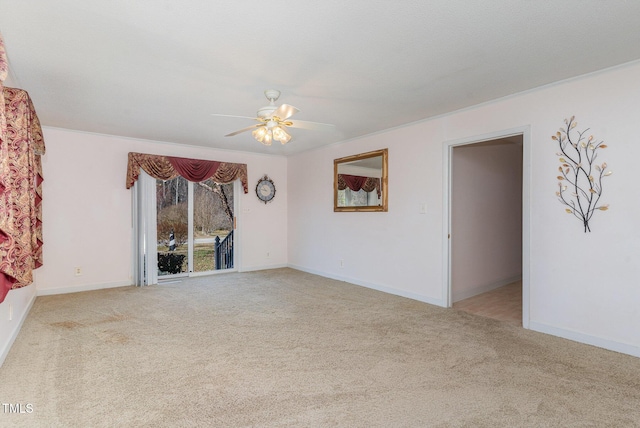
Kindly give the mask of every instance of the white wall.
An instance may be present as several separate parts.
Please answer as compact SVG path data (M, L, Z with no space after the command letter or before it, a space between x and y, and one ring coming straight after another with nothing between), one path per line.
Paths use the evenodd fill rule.
M127 152L136 152L246 163L249 177L249 194L242 194L239 202L238 223L240 257L238 263L240 270L246 270L285 266L287 262L287 202L286 158L184 146L85 133L45 127L44 134L47 152L43 158L44 181L43 186L43 211L44 265L36 271L36 284L39 295L92 289L131 284L132 248L131 191L125 188ZM267 206L255 197L255 185L260 177L266 173L275 181L277 188L276 198ZM75 267L82 267L82 276L75 276Z
M36 288L33 284L22 288L13 290L8 293L5 299L0 305L0 366L2 365L13 343L19 332L22 325L28 314L30 309L36 298Z
M441 145L426 144L432 136L440 132L438 124L430 122L422 125L423 135L417 135L410 126L291 157L289 161L289 264L296 268L437 304L441 302L440 283L437 288L430 286L442 276L441 227L433 227L442 224L442 194L440 184L442 180ZM333 212L333 159L338 158L388 147L388 190L389 212ZM409 150L405 150L412 139L418 142ZM425 214L420 214L420 206L424 203L427 209ZM345 262L340 268L340 260Z
M485 292L521 279L522 271L522 145L513 143L481 143L453 147L451 167L451 285L454 302Z
M294 156L289 159L289 264L301 269L445 306L443 240L447 226L443 214L443 152L444 142L481 136L519 127L531 126L530 219L530 328L626 353L640 356L640 312L637 304L640 300L640 264L635 260L640 251L640 229L637 225L640 209L634 174L640 154L636 126L640 111L640 62L631 64L525 93L455 113ZM584 234L580 222L567 214L555 196L557 184L557 147L551 139L565 118L576 115L579 129L589 128L596 138L605 140L609 147L600 156L615 173L605 182L603 202L611 204L609 211L596 213L591 222L592 233ZM332 161L336 158L389 147L389 213L333 213L332 208ZM426 214L419 214L419 205L424 202L428 208ZM344 268L340 268L339 259L344 259Z

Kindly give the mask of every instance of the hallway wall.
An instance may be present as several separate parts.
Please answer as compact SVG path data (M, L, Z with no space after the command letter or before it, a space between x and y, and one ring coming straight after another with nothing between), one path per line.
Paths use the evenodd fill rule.
M453 302L479 294L521 279L522 273L522 137L519 144L499 141L457 146L452 149L451 186L451 281Z

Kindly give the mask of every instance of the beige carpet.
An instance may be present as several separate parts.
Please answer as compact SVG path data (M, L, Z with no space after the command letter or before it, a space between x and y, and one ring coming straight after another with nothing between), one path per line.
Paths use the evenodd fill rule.
M640 359L533 332L509 324L422 303L288 269L228 274L145 288L130 287L38 298L0 372L0 402L30 404L33 412L20 414L0 410L0 426L49 427L300 427L640 427Z

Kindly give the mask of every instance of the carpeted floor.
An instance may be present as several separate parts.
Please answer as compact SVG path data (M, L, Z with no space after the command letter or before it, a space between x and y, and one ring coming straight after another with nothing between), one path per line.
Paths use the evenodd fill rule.
M12 413L0 408L0 426L53 427L437 427L640 427L640 359L525 330L516 326L450 309L445 309L289 269L219 275L185 280L179 283L142 288L129 287L38 298L0 372L0 402L23 405L24 413Z

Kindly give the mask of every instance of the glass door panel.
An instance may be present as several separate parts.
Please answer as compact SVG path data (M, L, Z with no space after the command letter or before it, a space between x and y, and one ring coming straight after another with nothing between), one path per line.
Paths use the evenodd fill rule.
M189 220L188 197L189 182L182 177L177 177L171 180L156 180L157 231L158 272L158 276L177 275L189 272L189 260L188 253L189 249L188 228Z
M194 188L193 193L194 197L192 230L193 238L193 272L204 272L208 271L233 268L233 237L234 215L233 211L234 203L234 184L217 184L210 179L203 182L193 184Z

